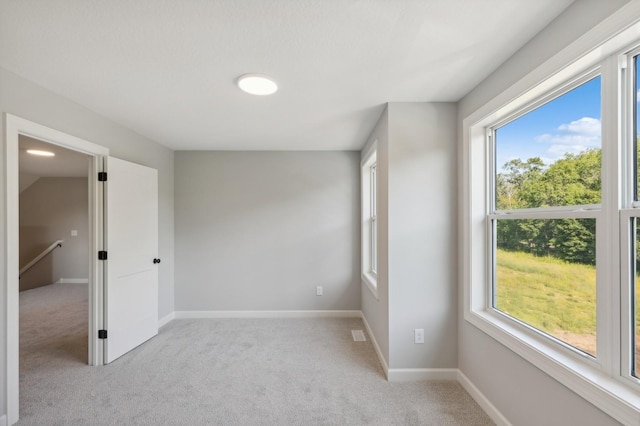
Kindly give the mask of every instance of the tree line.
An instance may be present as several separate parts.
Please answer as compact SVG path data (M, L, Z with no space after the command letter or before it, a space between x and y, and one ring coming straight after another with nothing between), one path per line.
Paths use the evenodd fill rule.
M496 205L499 210L506 210L541 207L599 204L601 200L601 149L590 149L577 154L566 153L561 159L547 166L540 157L534 157L527 160L515 159L508 161L503 167L503 172L496 175ZM524 251L540 256L552 256L566 261L592 265L595 264L595 219L504 219L497 222L497 248L513 251Z

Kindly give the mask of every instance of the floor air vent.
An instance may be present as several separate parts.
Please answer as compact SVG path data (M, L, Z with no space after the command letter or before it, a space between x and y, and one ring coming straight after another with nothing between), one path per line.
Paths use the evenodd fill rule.
M353 338L353 340L357 342L362 342L366 341L366 339L363 331L361 330L353 330L351 331Z

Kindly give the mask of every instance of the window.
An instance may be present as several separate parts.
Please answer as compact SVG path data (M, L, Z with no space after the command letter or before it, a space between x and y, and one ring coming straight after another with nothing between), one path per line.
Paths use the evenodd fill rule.
M624 424L635 424L640 414L640 112L640 21L636 17L623 32L612 24L602 26L599 46L588 46L595 38L584 38L538 68L464 120L462 222L462 277L464 285L464 319Z
M377 212L376 201L376 162L370 166L369 172L370 176L370 249L370 269L373 274L377 274L377 227L376 216Z
M631 353L631 372L634 377L640 378L640 308L639 304L640 300L640 287L638 284L638 280L640 272L640 243L640 227L636 216L631 221L631 226L633 230L632 243L631 250L633 254L632 270L631 303L632 308L631 323L631 333L632 338Z
M527 112L493 128L489 137L490 148L494 153L492 164L492 185L493 201L488 218L491 230L492 279L492 305L496 310L592 356L596 355L596 228L601 209L601 148L600 77L597 76Z
M376 149L377 143L374 143L364 157L361 167L361 178L362 186L361 190L362 204L362 274L363 280L374 294L377 298L377 245L378 237L377 228L378 224L377 219L377 176Z
M628 223L631 231L631 237L628 244L629 256L632 260L629 272L631 276L628 295L630 314L627 321L631 343L629 350L630 355L631 373L633 377L640 378L640 286L639 282L640 266L640 227L639 196L638 183L640 179L639 166L640 149L638 145L640 125L640 109L637 105L640 101L640 94L638 90L640 86L640 68L638 50L633 57L633 72L632 92L633 106L633 122L631 136L631 144L633 148L633 171L632 175L633 185L633 198L632 209L627 209L624 213L629 219Z

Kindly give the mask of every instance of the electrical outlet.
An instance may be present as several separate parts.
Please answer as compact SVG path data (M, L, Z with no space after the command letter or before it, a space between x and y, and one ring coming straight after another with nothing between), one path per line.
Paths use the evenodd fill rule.
M74 237L78 236L78 231L76 230L71 230L71 236Z
M323 294L323 287L321 286L317 286L316 289L316 296L322 296Z
M424 342L424 329L415 329L414 332L414 340L416 344L423 344Z

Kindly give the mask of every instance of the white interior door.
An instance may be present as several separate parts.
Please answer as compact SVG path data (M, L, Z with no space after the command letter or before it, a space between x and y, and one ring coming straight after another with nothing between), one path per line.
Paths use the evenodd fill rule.
M106 304L105 315L105 328L107 332L105 343L105 363L109 363L156 335L158 331L158 199L157 170L112 157L107 157L105 167L107 178L105 185L106 196L105 217L106 228L105 237L106 262L105 295Z

